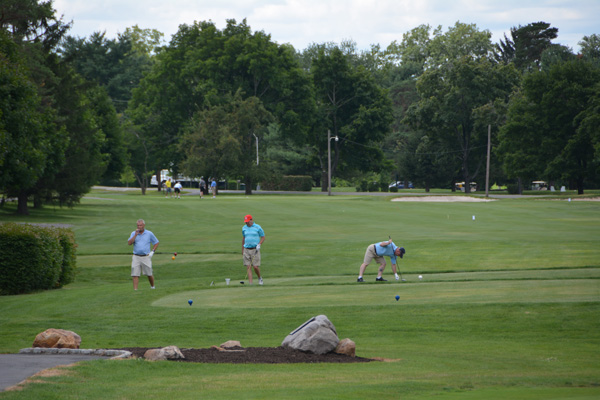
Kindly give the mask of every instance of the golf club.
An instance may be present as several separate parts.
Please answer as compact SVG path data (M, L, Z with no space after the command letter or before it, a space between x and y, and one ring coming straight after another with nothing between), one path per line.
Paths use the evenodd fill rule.
M240 285L241 284L243 285L245 280L247 279L248 275L248 269L247 272L245 276L244 280L240 281Z
M406 282L406 281L403 277L398 264L397 262L396 266L402 282ZM391 241L391 236L390 235L388 236Z

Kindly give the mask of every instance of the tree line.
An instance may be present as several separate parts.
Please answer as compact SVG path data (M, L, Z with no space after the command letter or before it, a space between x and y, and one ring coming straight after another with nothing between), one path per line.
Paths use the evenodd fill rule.
M418 26L384 48L376 44L366 51L358 51L354 42L313 44L302 50L274 42L265 31L252 31L246 21L229 20L222 30L209 20L182 26L167 44L159 31L132 26L111 40L100 31L84 39L67 35L70 25L55 15L51 0L6 0L0 6L0 190L4 198L18 197L18 212L27 213L28 199L36 208L48 203L73 205L97 182L108 184L134 179L145 194L150 176L166 169L192 177L208 176L238 179L246 184L247 194L262 180L281 175L309 175L325 191L328 185L328 131L331 145L331 171L339 183L366 179L386 182L405 180L426 188L453 187L455 182L484 181L488 135L491 130L491 182L523 184L539 178L583 191L599 184L600 138L600 35L582 37L580 54L551 41L558 37L558 29L543 21L515 27L497 43L492 43L490 31L459 22L447 29Z

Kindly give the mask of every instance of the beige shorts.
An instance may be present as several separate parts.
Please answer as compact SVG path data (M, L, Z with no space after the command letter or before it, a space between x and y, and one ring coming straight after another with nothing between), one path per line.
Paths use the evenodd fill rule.
M382 256L378 256L375 251L375 246L376 245L372 244L368 246L364 257L363 264L368 265L370 264L373 259L380 265L385 263L384 257Z
M133 255L132 258L131 272L131 276L135 277L139 277L142 272L146 276L153 276L152 263L152 257L148 256L139 256Z
M261 258L260 251L256 249L250 249L244 248L243 253L243 262L245 266L249 266L250 265L254 266L259 267L261 263Z

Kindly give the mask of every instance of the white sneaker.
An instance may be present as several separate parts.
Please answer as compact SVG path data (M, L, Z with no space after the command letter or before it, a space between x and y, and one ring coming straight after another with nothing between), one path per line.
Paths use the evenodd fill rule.
M395 280L399 280L400 279L398 274L396 272L395 276Z
M263 279L261 278L259 278L259 285L263 285Z
M155 289L155 286L151 286L151 289Z

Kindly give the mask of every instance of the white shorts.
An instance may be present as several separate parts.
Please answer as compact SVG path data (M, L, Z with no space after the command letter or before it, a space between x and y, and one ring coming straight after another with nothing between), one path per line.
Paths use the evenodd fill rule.
M131 276L134 277L139 277L141 272L146 276L153 276L152 263L152 257L148 256L140 256L132 255Z

